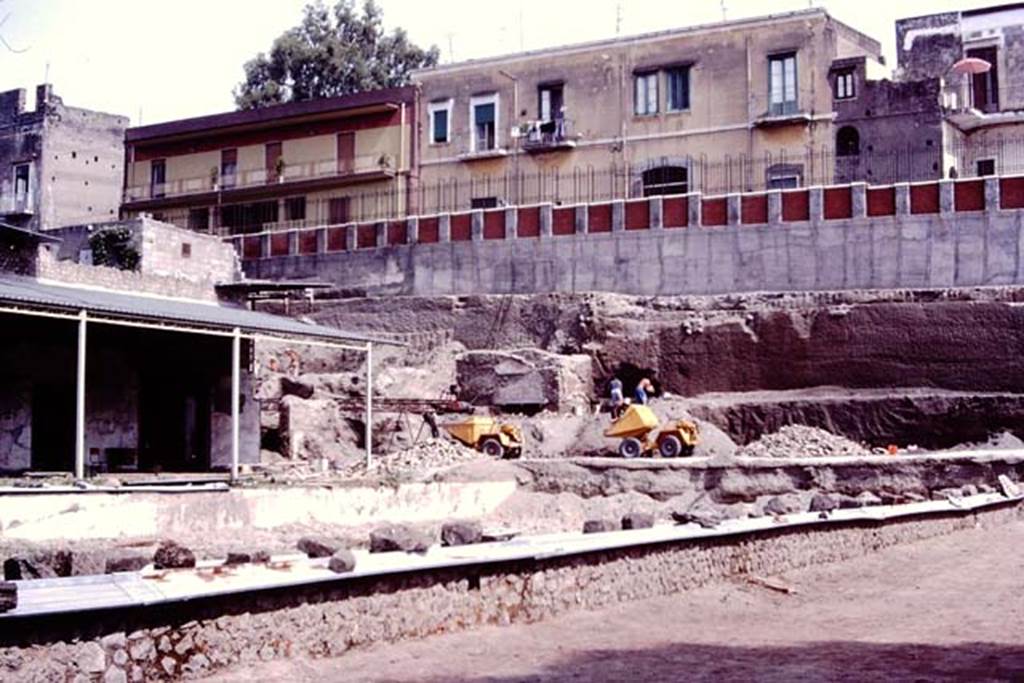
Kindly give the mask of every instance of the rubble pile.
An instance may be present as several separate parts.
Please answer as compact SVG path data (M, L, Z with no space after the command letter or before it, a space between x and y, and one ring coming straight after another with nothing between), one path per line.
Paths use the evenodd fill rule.
M443 438L436 438L422 441L406 449L400 451L375 455L373 468L371 473L379 475L398 475L436 470L476 460L485 459L484 455L477 451ZM367 474L365 462L360 461L351 464L343 473L352 476Z
M787 425L778 430L744 446L736 451L738 457L775 458L788 457L803 458L849 456L866 456L871 454L867 448L847 438L817 428L800 425Z

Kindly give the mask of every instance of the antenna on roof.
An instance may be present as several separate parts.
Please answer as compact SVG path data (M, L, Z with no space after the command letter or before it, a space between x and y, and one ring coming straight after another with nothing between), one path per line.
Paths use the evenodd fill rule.
M448 42L449 62L454 62L454 56L453 41L454 33L450 32L446 34Z
M725 0L720 0L720 3L722 15L722 20L725 21L727 20L727 9Z
M623 17L623 12L622 3L618 2L616 5L616 25L615 32L616 36L621 35L621 29Z

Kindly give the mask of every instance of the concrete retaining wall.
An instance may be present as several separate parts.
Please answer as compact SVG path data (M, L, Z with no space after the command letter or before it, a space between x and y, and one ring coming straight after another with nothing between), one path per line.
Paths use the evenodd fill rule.
M173 606L105 614L102 619L83 613L59 619L28 620L0 634L0 678L7 680L70 680L81 674L88 680L154 680L199 676L230 665L297 656L337 656L351 648L493 624L537 621L574 609L595 609L622 602L675 593L740 574L772 575L792 569L853 558L888 547L985 525L1003 524L1020 519L1019 504L976 511L901 518L883 523L855 522L828 526L784 527L733 538L717 537L621 549L538 561L524 561L367 578L286 590L195 601Z
M315 228L313 238L304 239L305 230L234 238L247 275L255 278L324 280L354 294L447 295L604 291L643 295L706 294L751 291L814 291L847 289L926 288L1024 283L1022 215L1024 177L871 187L862 184L724 197L661 197L573 207L526 207L407 219L396 223L403 239L394 241L396 222ZM374 231L378 238L363 249L353 237L359 231ZM538 234L519 230L533 212L539 222ZM469 224L469 231L453 231L452 225ZM483 231L488 223L500 223L500 230Z
M516 490L515 480L490 482L426 483L403 484L395 488L334 488L235 489L219 492L171 493L146 493L138 491L119 493L0 495L0 539L48 540L132 537L172 537L183 532L223 534L234 529L272 529L291 524L330 524L340 526L354 526L389 522L400 523L453 518L474 518L489 514Z

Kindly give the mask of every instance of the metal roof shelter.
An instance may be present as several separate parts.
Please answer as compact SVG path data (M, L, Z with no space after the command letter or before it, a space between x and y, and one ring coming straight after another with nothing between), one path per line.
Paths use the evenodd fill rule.
M102 289L47 282L19 276L0 275L0 313L35 316L78 321L78 347L76 395L76 444L75 475L82 479L85 475L85 376L88 323L226 337L232 338L232 479L237 478L240 446L239 418L241 339L280 341L291 340L306 344L365 352L367 361L366 396L366 457L368 466L371 462L372 386L372 352L374 344L402 345L394 341L345 332L337 329L218 303L125 293Z

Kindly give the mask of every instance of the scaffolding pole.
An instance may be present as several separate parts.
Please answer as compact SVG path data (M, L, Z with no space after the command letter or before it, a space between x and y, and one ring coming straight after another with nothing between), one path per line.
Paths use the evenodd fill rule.
M231 395L232 434L231 449L231 481L237 481L239 473L240 447L240 389L241 341L241 329L237 327L233 329L232 344L232 372Z
M75 475L77 479L85 479L86 446L85 441L85 420L87 337L87 312L83 309L78 316L78 343L76 389L75 459Z

